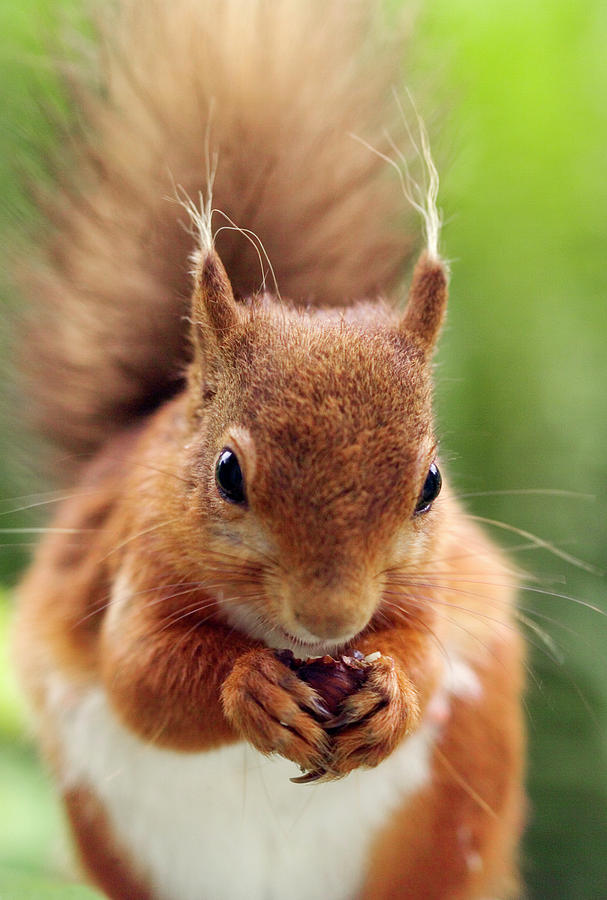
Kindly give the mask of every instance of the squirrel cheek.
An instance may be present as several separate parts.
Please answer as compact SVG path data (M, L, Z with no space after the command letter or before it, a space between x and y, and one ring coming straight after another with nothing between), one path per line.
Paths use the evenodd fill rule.
M423 566L427 562L428 554L433 538L435 517L421 515L406 523L389 546L385 564L385 571L401 568L413 571Z

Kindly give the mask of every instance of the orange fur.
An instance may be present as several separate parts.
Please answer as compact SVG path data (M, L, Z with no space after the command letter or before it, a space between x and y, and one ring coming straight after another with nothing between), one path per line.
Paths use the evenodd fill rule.
M378 837L363 897L375 900L390 900L410 896L423 900L495 897L512 898L520 895L516 867L516 842L522 831L524 806L521 793L522 727L518 694L522 683L511 684L520 668L520 649L503 641L496 641L491 647L491 658L486 662L483 674L484 697L482 703L473 706L463 700L454 705L443 739L435 752L433 784L409 808L399 811Z
M383 23L377 0L282 1L278 4L246 0L123 0L117 5L98 5L98 24L104 40L96 78L81 78L75 89L77 106L85 112L86 126L62 144L76 147L73 165L57 164L63 180L48 211L53 226L49 243L37 264L25 259L23 281L31 300L23 365L34 418L62 448L86 454L180 388L182 367L189 351L183 324L189 290L187 257L193 249L186 214L176 199L207 192L211 158L218 156L213 205L236 224L257 234L274 266L281 292L301 304L346 304L395 285L411 255L412 243L405 205L381 161L349 136L352 132L388 150L384 129L389 128L407 153L409 146L391 91L401 66L408 25L392 16L389 30ZM223 229L217 245L239 297L260 290L263 278L256 252L242 235ZM230 223L219 214L213 224L217 229Z
M105 818L103 808L92 793L83 788L65 793L64 798L65 808L78 844L80 858L85 869L108 896L120 896L145 900L153 900L153 895L142 878L136 875L137 866L125 853L124 848L116 845L115 839Z
M499 553L464 515L447 487L426 512L416 507L437 452L431 406L431 353L445 312L448 279L442 262L423 254L414 273L407 309L401 317L376 296L375 285L387 288L401 254L388 237L391 202L370 162L347 157L332 194L327 174L339 151L334 136L357 104L348 72L352 37L349 28L314 77L332 71L327 111L319 112L321 80L302 84L267 81L291 71L279 41L291 28L292 2L251 6L272 31L268 40L281 57L251 85L248 76L261 65L259 39L247 37L227 78L227 39L241 34L232 0L221 9L209 0L219 44L210 41L211 18L193 19L192 34L204 31L205 92L196 98L198 114L216 86L218 139L228 163L218 168L218 202L266 239L282 285L300 302L313 294L338 304L366 295L371 298L346 308L306 308L256 292L230 242L220 257L212 247L203 247L196 265L189 326L191 351L174 360L185 329L159 337L178 307L168 304L156 322L152 310L166 286L155 263L142 278L140 259L151 260L137 228L102 288L123 294L127 273L136 283L134 308L117 324L113 313L98 326L106 331L88 376L65 389L58 373L46 411L53 416L75 395L66 438L72 446L99 444L101 417L111 408L113 419L102 447L79 481L80 493L65 502L23 583L16 632L17 663L37 714L43 748L60 780L69 782L68 760L51 695L57 678L68 687L67 713L91 690L100 691L123 728L143 744L186 754L217 751L244 740L263 754L278 754L329 780L381 765L424 728L436 732L429 783L380 825L367 861L363 897L478 898L492 891L503 899L516 872L515 852L522 814L521 648L513 613L514 577ZM190 64L172 43L195 6L180 0L162 38L148 22L128 61L136 80L126 83L122 69L112 69L123 109L133 109L133 127L154 138L134 179L155 211L162 192L150 161L167 150L176 88L166 63ZM92 878L112 897L163 896L112 832L101 793L85 783L66 791L67 808L81 854ZM63 359L70 380L83 368L60 334L80 298L79 271L94 279L106 260L107 244L93 254L91 222L72 215L60 240L71 248L53 275L48 308L52 313L60 284L70 283L59 320L48 333L48 360ZM302 656L358 651L373 656L366 679L330 717L318 694L275 656L272 647L298 647ZM106 238L109 220L127 199L117 188L129 154L117 140L117 109L96 110L109 171L91 202L111 211L99 226ZM216 483L216 462L225 447L237 455L244 482L244 502L227 501ZM480 697L444 696L446 679L458 660L479 684ZM311 35L311 65L323 50L343 4L334 2L326 27ZM313 147L318 151L305 190L291 167ZM132 410L151 387L157 411L125 427ZM284 144L280 122L288 101L294 103L297 132ZM140 76L156 52L146 89L155 100L144 110ZM122 14L139 23L140 3L132 0ZM261 96L276 98L276 110L262 113ZM91 379L105 381L100 397L92 398ZM365 110L377 85L361 87ZM172 254L186 253L171 229ZM184 117L193 101L187 94L178 113ZM117 356L106 355L116 330ZM238 192L246 175L252 192ZM161 402L170 381L174 396Z

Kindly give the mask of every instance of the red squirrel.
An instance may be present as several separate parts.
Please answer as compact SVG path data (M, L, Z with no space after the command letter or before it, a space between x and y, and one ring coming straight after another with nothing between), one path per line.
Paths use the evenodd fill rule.
M402 199L385 163L403 39L393 21L391 43L380 28L377 3L309 0L122 0L104 54L103 91L81 90L88 123L76 139L76 161L49 213L54 227L30 282L32 309L25 364L41 426L72 455L75 486L68 492L19 589L15 644L18 668L33 709L40 746L61 794L83 870L108 897L169 900L276 898L350 900L518 897L517 846L523 822L523 648L515 623L512 567L460 507L443 472L432 415L432 354L445 313L448 273L438 251L438 223L432 178L424 209L428 241L415 266L404 312L398 311L398 283L413 242L402 229ZM193 231L179 227L184 211L166 197L176 194L205 197ZM245 237L261 241L276 274L273 289L261 284L257 256ZM242 232L211 225L212 201Z

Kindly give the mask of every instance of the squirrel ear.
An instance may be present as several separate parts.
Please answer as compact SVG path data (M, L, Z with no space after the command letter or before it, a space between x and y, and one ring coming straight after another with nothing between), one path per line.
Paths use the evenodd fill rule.
M202 343L204 349L210 349L208 345L219 349L237 322L238 315L230 281L219 257L214 250L202 250L195 271L195 282L192 303L192 324L194 331L194 339L198 344Z
M216 252L212 249L204 249L199 254L194 272L195 280L191 306L191 337L194 353L187 380L194 389L194 410L198 409L199 397L214 393L217 372L222 369L222 351L227 340L238 321L238 310L227 274Z
M448 279L446 267L442 261L423 253L415 266L407 304L400 326L402 331L414 335L423 344L425 351L430 351L435 344L445 314L448 292Z

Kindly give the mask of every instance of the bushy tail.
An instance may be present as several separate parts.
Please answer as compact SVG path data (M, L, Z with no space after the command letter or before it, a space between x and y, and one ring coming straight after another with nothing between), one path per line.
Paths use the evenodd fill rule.
M299 303L339 304L390 290L401 273L412 249L404 219L409 213L388 166L351 134L383 150L398 113L391 89L402 85L403 29L399 23L382 21L380 4L371 0L124 0L104 25L99 80L96 89L78 89L88 125L51 211L54 236L42 262L28 278L33 310L27 341L26 368L37 416L46 431L72 452L89 452L105 440L111 433L151 409L178 387L189 352L186 325L190 254L195 246L180 199L206 192L211 167L217 162L213 194L215 230L232 222L257 234L274 268L281 295ZM256 250L242 233L225 229L215 242L237 293L246 294L260 289L262 273Z

